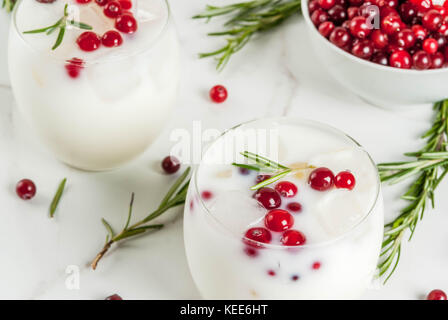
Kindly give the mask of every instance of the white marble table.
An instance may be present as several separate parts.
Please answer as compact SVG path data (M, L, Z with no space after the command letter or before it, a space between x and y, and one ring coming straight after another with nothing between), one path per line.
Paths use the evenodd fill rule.
M172 182L173 177L164 176L157 167L173 143L169 139L169 132L176 127L191 130L193 120L201 120L203 128L223 129L252 118L269 115L299 116L319 120L343 129L362 143L378 162L401 159L403 152L414 150L422 144L417 137L429 126L432 113L428 105L412 110L388 111L370 106L334 82L316 59L306 35L305 24L297 17L281 29L259 38L234 58L222 74L215 72L213 61L197 59L197 52L215 48L221 41L206 38L205 33L219 24L213 22L207 25L189 18L202 9L206 0L173 0L171 6L178 29L182 52L182 81L176 115L157 142L139 159L116 171L101 173L87 173L74 170L56 161L37 139L18 114L8 82L6 63L7 16L0 12L0 98L0 257L0 298L39 299L102 299L109 294L118 293L127 299L193 299L200 298L189 273L184 253L181 218L167 224L166 228L157 233L122 244L102 261L97 271L92 271L86 266L103 244L105 232L99 218L106 217L115 227L122 225L127 209L130 193L136 191L135 216L140 218L156 206L157 202ZM427 213L410 244L405 243L399 269L388 284L368 291L364 298L375 299L417 299L433 288L448 289L446 270L448 263L448 232L448 200L442 196L448 192L448 183L444 182L436 194L438 200L436 209ZM29 202L22 201L14 193L14 184L23 177L34 179L38 188L38 195ZM49 203L62 177L68 177L68 185L55 219L49 220L47 212ZM404 204L396 199L403 187L384 187L387 220L393 217ZM211 104L206 95L209 88L216 83L226 84L231 94L227 102L221 105ZM68 266L78 266L80 273L80 289L68 290L66 284ZM180 214L179 209L170 215Z

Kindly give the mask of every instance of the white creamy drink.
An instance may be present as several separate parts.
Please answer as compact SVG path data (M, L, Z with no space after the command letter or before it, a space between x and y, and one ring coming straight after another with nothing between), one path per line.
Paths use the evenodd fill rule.
M214 142L205 153L201 163L192 178L184 214L184 232L186 251L191 273L203 297L207 299L347 299L359 297L372 281L375 272L380 250L383 232L383 202L376 167L367 153L353 140L339 131L315 122L279 118L253 121L228 131ZM255 141L252 132L262 128L278 133L278 148L265 148L266 142L273 137L264 139L260 134ZM246 150L249 157L257 154L272 160L281 167L266 167L240 154ZM285 176L256 190L254 186L283 172ZM242 143L229 147L229 136L237 137ZM235 166L231 162L250 166L245 168ZM257 165L262 171L254 171Z
M39 135L60 160L72 166L87 170L102 170L114 168L140 155L157 136L167 121L177 93L179 62L178 57L178 44L167 3L163 0L128 0L122 1L90 0L57 0L53 1L23 0L16 5L9 39L9 65L11 82L18 105L24 115L29 118ZM60 29L37 33L23 33L53 25L64 16L65 10L67 23L62 41L55 49ZM80 28L77 23L90 26L91 30Z

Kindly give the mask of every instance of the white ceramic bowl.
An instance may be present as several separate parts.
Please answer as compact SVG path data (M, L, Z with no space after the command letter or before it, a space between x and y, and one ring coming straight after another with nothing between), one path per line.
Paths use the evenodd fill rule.
M302 0L302 10L309 34L315 50L323 63L331 75L344 86L368 102L375 105L388 108L401 107L418 104L431 103L441 100L448 97L448 68L421 71L417 70L407 70L383 66L375 63L358 58L337 47L319 33L310 18L308 7L309 0Z

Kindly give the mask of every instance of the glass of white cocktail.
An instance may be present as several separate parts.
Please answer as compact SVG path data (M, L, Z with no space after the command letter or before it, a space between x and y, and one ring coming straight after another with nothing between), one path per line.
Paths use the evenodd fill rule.
M351 138L334 128L312 121L279 118L253 121L229 130L212 143L205 153L191 180L184 215L184 239L189 266L195 282L203 297L209 299L347 299L359 297L372 281L380 252L383 230L383 203L376 166L365 150Z
M9 66L11 82L17 103L23 114L28 118L39 135L60 160L72 166L87 170L102 170L114 168L138 156L152 143L168 120L177 92L179 64L177 37L171 19L168 4L163 0L130 0L111 1L98 0L84 1L59 0L55 1L20 0L15 7L9 41Z

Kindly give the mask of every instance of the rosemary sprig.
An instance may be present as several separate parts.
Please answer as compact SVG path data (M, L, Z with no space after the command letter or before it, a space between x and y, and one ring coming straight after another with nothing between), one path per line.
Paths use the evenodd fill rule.
M4 8L8 13L12 11L16 2L16 0L3 0L2 4L2 8Z
M411 231L410 232L409 240L411 240L416 228L418 221L424 217L428 199L434 209L434 191L448 172L448 153L447 146L448 124L448 100L435 103L434 108L437 113L433 126L424 134L422 138L426 139L426 145L420 151L406 154L404 155L416 158L411 161L379 164L378 167L381 180L390 184L395 184L412 177L416 177L408 190L401 198L410 202L410 204L401 210L401 214L393 221L385 225L385 231L381 254L381 258L378 267L380 276L385 276L385 283L389 279L396 269L400 259L402 242L407 230Z
M183 174L179 177L162 200L158 208L146 217L138 222L131 225L134 198L134 194L132 194L127 217L125 224L120 233L116 234L110 224L103 218L102 222L107 231L106 241L101 251L97 255L91 264L92 269L95 270L99 262L108 251L113 244L128 238L145 233L150 230L158 230L162 228L163 224L148 225L148 223L161 215L170 209L184 204L189 184L189 180L190 168L187 168Z
M67 179L68 178L64 178L59 185L56 194L55 194L50 206L49 213L50 211L50 218L53 218L59 203L63 193Z
M246 164L232 163L232 165L243 168L256 171L269 172L276 173L272 177L257 184L251 187L251 190L257 190L263 187L273 183L281 179L289 174L293 171L292 169L275 162L269 159L248 151L240 153L249 160L253 162L253 164Z
M72 20L69 20L68 5L69 4L65 4L64 10L63 17L58 20L57 22L50 26L42 28L23 32L25 34L32 34L45 33L48 35L50 35L57 30L59 30L59 32L54 45L53 44L52 51L58 48L62 42L65 35L66 30L67 26L72 26L80 29L87 30L92 30L91 26L85 23Z
M227 44L221 48L215 51L207 53L201 53L199 58L212 57L216 57L217 61L217 69L222 70L232 56L246 45L254 35L270 30L279 25L293 15L300 12L301 4L301 0L252 0L219 7L207 5L204 12L193 17L193 19L205 19L208 21L215 17L227 15L231 15L224 25L224 30L220 32L214 32L207 34L210 36L222 36L226 37Z

